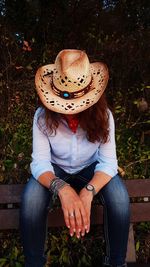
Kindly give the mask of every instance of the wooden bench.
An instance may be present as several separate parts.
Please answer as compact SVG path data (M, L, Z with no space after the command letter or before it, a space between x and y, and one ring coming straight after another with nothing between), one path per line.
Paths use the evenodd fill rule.
M135 248L133 227L133 223L139 222L150 221L150 179L141 179L139 180L124 180L128 190L131 201L131 220L129 236L128 244L127 257L127 262L136 262L136 255ZM12 185L0 185L0 207L1 205L0 214L0 230L9 229L18 229L19 225L19 206L21 193L23 189L24 185L18 184ZM61 208L57 208L49 212L48 219L48 227L59 227L65 225ZM101 205L95 204L92 210L91 219L91 223L97 225L103 223L103 209Z

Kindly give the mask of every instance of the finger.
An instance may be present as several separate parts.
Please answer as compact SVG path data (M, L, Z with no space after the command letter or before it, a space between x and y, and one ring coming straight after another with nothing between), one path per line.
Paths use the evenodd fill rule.
M72 228L70 228L69 231L71 237L75 234L76 230Z
M65 223L68 228L70 229L71 227L69 218L68 213L68 212L65 208L63 211Z
M82 237L85 236L85 227L82 227L81 231L81 235Z
M83 207L80 208L83 222L84 227L86 228L85 225L86 227L89 223L89 215L87 209L86 209Z
M88 233L90 230L90 225L91 211L91 206L90 206L86 208L86 211L88 219L88 226L86 232Z
M70 235L72 233L73 235L76 231L76 228L75 215L74 211L69 211L71 212L68 212L69 223L70 227Z
M82 216L80 210L81 209L76 209L75 211L75 215L76 227L77 229L81 229L83 224Z
M83 224L83 229L84 227L85 231L82 230L82 233L85 233L86 230L87 234L89 232L90 224L90 215L89 210L84 208L85 207L81 207L81 212Z
M76 228L76 234L77 238L80 238L81 230L83 225L82 224L82 216L80 210L81 209L77 209L75 210L75 214Z

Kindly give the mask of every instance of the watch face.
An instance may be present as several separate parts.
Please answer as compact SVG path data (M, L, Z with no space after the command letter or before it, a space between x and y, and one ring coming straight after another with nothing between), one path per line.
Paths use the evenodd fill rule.
M94 189L93 185L88 184L86 187L88 189L86 190L93 191Z

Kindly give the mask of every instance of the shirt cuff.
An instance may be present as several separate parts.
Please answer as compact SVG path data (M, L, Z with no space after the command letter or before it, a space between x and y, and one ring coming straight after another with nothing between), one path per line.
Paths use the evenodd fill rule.
M30 165L31 171L32 174L35 179L38 180L39 176L43 174L44 173L49 171L54 173L54 169L52 165L50 164L52 163L46 164L47 163L40 165L42 164L37 163L33 163L33 161Z
M98 163L97 164L95 167L94 173L98 171L99 171L103 172L112 177L114 177L118 172L118 166L116 165L112 166L108 166L108 164Z

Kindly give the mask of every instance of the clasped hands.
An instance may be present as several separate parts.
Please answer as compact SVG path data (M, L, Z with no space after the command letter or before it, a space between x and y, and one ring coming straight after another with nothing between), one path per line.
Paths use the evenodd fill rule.
M92 192L88 191L84 188L81 190L79 194L70 186L65 186L58 193L63 211L66 225L69 229L70 235L72 236L75 234L77 238L79 238L89 232L90 228L90 222L91 204L93 199L93 195Z

